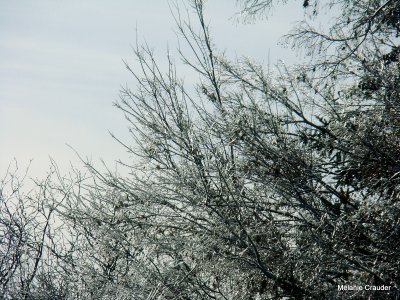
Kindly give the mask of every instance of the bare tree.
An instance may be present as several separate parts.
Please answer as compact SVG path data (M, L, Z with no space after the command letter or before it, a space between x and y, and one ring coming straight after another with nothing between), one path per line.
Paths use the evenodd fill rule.
M56 297L70 299L399 299L399 269L399 145L399 3L395 1L305 1L300 8L310 12L309 18L286 37L296 50L305 47L311 59L306 65L288 67L281 64L268 70L249 59L231 60L218 52L204 17L204 1L190 1L197 22L184 20L178 9L174 16L181 36L193 52L180 54L183 62L199 76L198 83L193 87L186 85L178 75L172 58L168 55L168 67L162 70L148 46L135 48L136 66L127 66L137 84L135 89L123 88L116 107L124 113L132 134L132 141L117 140L132 156L132 162L120 162L130 173L124 176L110 170L100 171L87 161L85 174L77 171L68 180L55 171L31 199L42 200L34 210L25 210L26 199L19 197L18 205L3 200L2 234L8 242L0 245L6 259L1 261L3 287L11 299L15 290L40 298L48 286L59 294L68 283L68 292ZM313 21L323 10L336 7L337 18L325 32L312 28ZM242 1L244 15L257 16L273 5L273 1ZM55 281L42 280L47 273L54 272ZM62 235L56 235L55 224L62 225ZM30 259L17 260L28 251ZM35 219L24 217L28 211ZM350 291L340 290L342 286L350 287Z
M10 166L0 183L0 299L48 300L53 299L81 299L73 296L73 277L68 271L71 262L67 263L65 254L71 253L76 244L70 243L64 221L58 214L60 205L67 197L71 188L66 185L65 179L62 186L52 183L62 181L54 161L47 177L42 180L33 180L28 177L28 169L24 172L20 171L16 162L14 167Z
M142 160L131 165L132 177L122 178L110 174L103 182L125 194L117 208L124 213L125 222L135 225L134 235L141 236L139 247L143 254L143 262L147 267L146 287L152 289L151 298L200 298L234 299L279 297L306 298L347 298L348 294L338 292L338 285L383 285L392 288L388 292L356 291L357 296L378 298L397 297L397 267L398 209L397 205L398 143L398 74L397 40L398 28L397 2L326 2L340 7L338 20L327 34L318 32L306 23L287 36L296 48L306 45L313 60L308 65L294 67L278 66L274 74L265 72L262 67L248 60L231 62L216 51L203 15L203 2L194 0L193 7L198 18L198 28L176 16L180 33L193 51L191 56L182 56L184 62L199 74L200 80L193 95L178 78L172 60L167 71L161 71L148 47L137 47L138 66L134 69L127 66L139 84L134 91L125 88L117 105L127 116L135 143L131 145L121 142L133 156ZM307 2L304 6L316 10L325 3ZM258 9L255 2L248 2L247 9Z

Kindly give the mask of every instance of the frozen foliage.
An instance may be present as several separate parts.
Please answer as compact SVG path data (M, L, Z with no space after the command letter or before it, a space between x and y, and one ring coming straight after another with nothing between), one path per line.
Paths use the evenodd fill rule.
M42 225L33 230L24 222L27 233L39 231L43 237L37 245L46 245L46 258L25 282L25 299L57 299L46 295L46 284L67 299L398 299L400 278L400 202L400 121L399 117L400 45L400 2L371 0L355 1L304 1L303 7L294 1L282 1L310 12L309 22L302 22L286 39L296 49L304 48L311 59L307 65L288 67L280 64L271 72L248 59L233 61L218 52L204 21L202 0L195 0L191 4L198 21L189 23L176 14L178 30L194 52L182 55L182 60L200 76L195 89L186 86L178 76L172 60L168 56L168 68L161 70L149 48L136 46L137 66L126 66L138 83L134 89L125 88L116 106L125 113L132 135L132 141L119 141L132 155L132 162L120 162L130 169L130 176L98 171L87 162L87 174L76 173L72 179L59 178L42 186L51 193L50 203L35 212L43 215ZM242 1L244 17L255 17L274 5L273 1ZM339 12L326 32L314 29L311 21L327 8ZM20 239L15 230L6 213L1 234L9 236L11 250L15 252ZM65 234L52 249L53 229L47 225L53 210ZM390 290L337 290L341 286L388 286ZM12 299L18 288L5 282L6 298ZM27 241L24 251L40 251ZM11 253L1 267L10 269ZM18 271L11 282L20 282L22 271ZM35 255L21 263L35 264ZM56 276L46 276L45 269L54 272Z

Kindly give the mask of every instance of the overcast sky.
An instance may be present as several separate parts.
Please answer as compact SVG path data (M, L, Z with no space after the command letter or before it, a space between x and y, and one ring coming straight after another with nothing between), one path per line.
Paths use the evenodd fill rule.
M36 0L7 1L3 0L0 4L0 135L1 142L0 159L0 175L4 174L7 167L15 157L23 168L33 158L30 173L32 177L42 177L48 169L50 156L66 171L70 161L76 165L77 160L74 153L66 144L72 145L82 156L91 157L94 162L104 159L109 165L119 158L126 158L127 154L109 135L108 130L123 138L127 137L127 126L121 113L111 105L117 100L120 86L132 82L121 60L133 61L132 48L138 38L140 44L145 41L155 49L158 58L162 61L167 48L173 49L178 46L174 23L167 0ZM267 64L269 52L271 63L280 58L292 63L295 59L294 53L277 45L278 38L289 30L295 20L301 18L301 5L292 5L275 10L273 17L255 24L244 24L236 22L233 17L237 8L234 0L209 0L206 18L210 21L215 43L230 56L249 56ZM197 78L185 78L190 82Z

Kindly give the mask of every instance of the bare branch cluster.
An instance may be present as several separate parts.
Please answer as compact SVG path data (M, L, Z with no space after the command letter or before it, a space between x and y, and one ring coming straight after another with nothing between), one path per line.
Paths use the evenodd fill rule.
M7 299L48 299L371 299L399 299L400 181L400 90L399 33L400 7L398 1L304 1L303 8L320 13L323 8L337 9L338 17L325 33L304 22L287 37L295 48L306 47L312 59L307 65L290 67L279 64L272 72L248 59L231 60L218 52L203 16L205 2L196 0L191 3L198 23L185 21L178 12L175 17L180 34L191 50L190 54L181 52L182 61L198 75L198 83L192 88L180 79L171 56L167 56L167 68L161 68L149 46L135 47L136 66L125 65L137 83L136 89L123 88L116 107L124 113L132 136L132 141L117 140L132 156L132 162L121 162L130 172L123 176L109 170L102 172L86 161L86 174L77 171L68 179L60 176L55 167L47 180L39 184L37 193L24 198L15 182L9 181L12 192L6 195L2 187L0 209L1 259L1 281ZM243 1L244 13L256 15L271 7L274 1ZM384 290L352 289L341 292L337 286L376 287ZM58 292L56 297L45 294L45 290Z

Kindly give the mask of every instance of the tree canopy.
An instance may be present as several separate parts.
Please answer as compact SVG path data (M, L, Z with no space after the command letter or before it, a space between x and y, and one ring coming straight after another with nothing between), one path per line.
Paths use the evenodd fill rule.
M284 38L296 50L303 49L309 59L303 65L289 66L279 64L270 69L246 58L233 60L219 52L204 16L204 1L196 0L189 3L197 21L184 20L178 12L174 15L182 38L192 50L191 54L181 53L182 59L200 78L194 87L188 87L180 77L170 56L167 69L162 69L147 46L136 45L136 66L125 65L138 85L124 88L116 105L125 115L132 135L132 141L117 140L132 156L132 161L120 162L131 172L124 176L111 171L101 172L86 162L86 172L75 170L75 176L62 178L55 167L49 179L38 186L41 197L32 197L42 205L30 210L20 202L12 213L2 192L0 228L2 258L0 265L2 287L5 299L65 299L398 299L400 279L400 188L400 100L400 2L395 0L329 1L290 1L244 0L239 2L242 18L260 18L274 5L297 5L309 16ZM15 217L19 209L42 214L40 226ZM326 28L316 29L312 24L326 10L335 15ZM29 255L28 267L16 268L22 255ZM52 296L44 291L59 293Z

